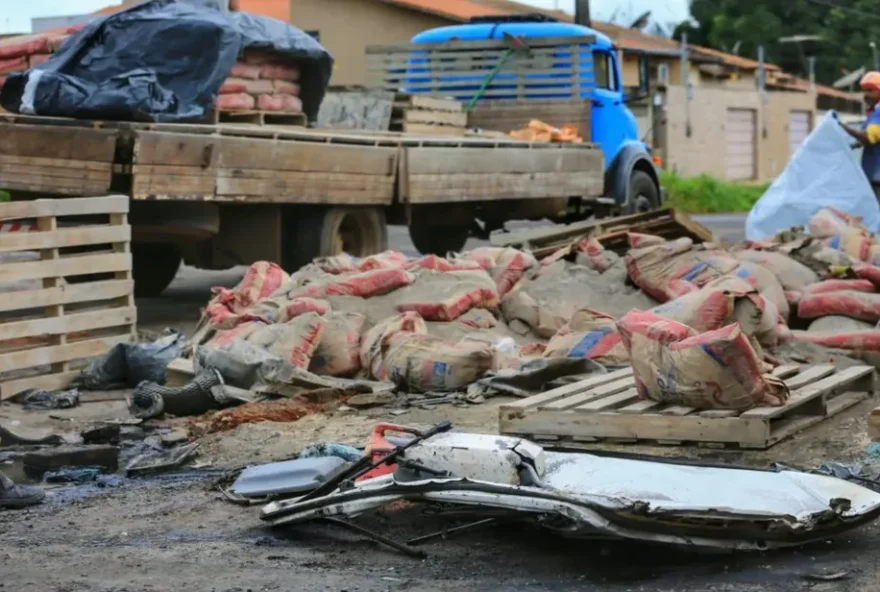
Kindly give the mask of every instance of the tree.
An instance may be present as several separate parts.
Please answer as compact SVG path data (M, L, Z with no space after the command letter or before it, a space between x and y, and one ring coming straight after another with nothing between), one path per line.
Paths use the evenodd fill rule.
M816 72L818 81L830 84L846 73L862 66L873 67L873 58L870 43L875 37L880 46L880 0L726 0L691 0L691 12L696 24L681 23L673 35L680 40L682 33L687 32L689 44L701 45L755 59L758 53L758 47L763 45L767 61L776 64L786 71L804 76L808 75L808 57L816 57ZM782 43L781 39L796 35L815 35L821 37L822 41L807 41L796 43Z

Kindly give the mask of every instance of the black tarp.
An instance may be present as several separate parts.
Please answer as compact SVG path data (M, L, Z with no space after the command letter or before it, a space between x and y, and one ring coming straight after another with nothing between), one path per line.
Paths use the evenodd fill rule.
M27 72L10 75L0 93L0 104L10 112L83 119L150 121L164 122L195 121L205 116L212 106L217 93L240 54L244 49L262 49L297 62L301 69L301 96L304 111L311 122L315 120L331 76L333 58L313 37L277 19L241 12L225 12L199 5L198 1L152 0L95 21L66 40L50 60Z

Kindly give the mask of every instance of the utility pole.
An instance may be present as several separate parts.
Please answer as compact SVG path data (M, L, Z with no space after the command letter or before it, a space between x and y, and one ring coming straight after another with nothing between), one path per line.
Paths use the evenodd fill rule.
M591 27L590 2L589 0L575 0L575 15L574 19L575 23L587 27Z

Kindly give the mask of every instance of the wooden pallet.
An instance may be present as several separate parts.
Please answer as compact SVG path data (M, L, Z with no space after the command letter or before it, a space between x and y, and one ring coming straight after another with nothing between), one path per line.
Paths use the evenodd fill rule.
M95 356L103 354L116 344L135 341L136 309L134 303L130 244L131 230L127 220L129 201L125 195L95 198L72 198L0 203L0 220L4 223L25 220L33 224L33 230L26 232L0 232L0 400L5 400L27 389L56 390L66 388L81 366Z
M292 113L261 111L220 111L216 110L211 113L208 123L217 124L225 123L259 125L284 125L304 127L307 125L307 119L305 115L301 113Z
M784 380L792 392L789 400L783 407L762 407L743 412L720 410L699 411L693 408L639 400L630 368L583 380L501 407L499 414L500 434L523 436L538 440L567 440L571 442L592 442L658 444L675 444L696 443L739 447L749 449L765 449L785 438L865 400L876 392L876 373L872 366L858 366L841 370L829 365L807 366L788 365L777 368L773 373Z
M467 128L467 115L463 110L463 106L460 101L432 97L398 93L395 97L395 101L393 105L390 131L399 131L410 134L456 136L464 136Z

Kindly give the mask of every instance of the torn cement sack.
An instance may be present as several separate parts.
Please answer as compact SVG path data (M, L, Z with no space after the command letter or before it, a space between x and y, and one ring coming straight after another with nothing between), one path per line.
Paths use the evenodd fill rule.
M360 354L360 344L366 317L358 313L350 312L335 312L325 315L326 326L309 364L309 371L319 375L324 375L338 377L352 377L361 369Z
M499 298L495 282L485 271L436 271L427 269L419 271L414 283L395 294L398 312L418 312L425 320L436 321L452 321L473 308L491 309L498 306Z
M815 319L820 317L837 315L849 317L867 322L876 323L880 320L880 294L851 291L842 291L809 295L805 295L801 300L798 307L798 316L803 319Z
M613 252L607 251L601 243L595 238L582 239L574 248L576 253L575 262L598 272L603 273L608 270L620 261L620 256Z
M374 255L370 256L358 261L357 267L359 271L364 272L372 270L401 268L408 261L408 257L400 252L390 250Z
M796 341L804 341L835 349L845 350L855 357L865 358L864 354L880 354L880 333L873 323L869 323L842 316L830 316L818 319L810 325L808 331L792 331L791 338Z
M807 227L811 236L818 238L829 238L842 233L851 227L858 228L864 228L861 223L861 220L842 211L836 208L831 207L827 207L818 211L815 215L810 218Z
M428 330L425 322L419 314L414 312L407 312L384 320L367 331L361 341L360 354L361 365L363 369L368 371L371 376L376 377L380 371L383 356L388 347L388 343L393 336L399 333L404 332L428 335Z
M265 348L269 353L278 357L301 369L308 369L315 350L319 344L327 323L325 319L314 313L307 313L285 323L269 325L258 328L246 338L249 343Z
M830 206L854 216L862 217L867 228L873 231L880 229L880 207L869 182L850 147L852 140L839 124L834 112L822 120L800 146L786 167L751 210L746 221L746 239L760 240L792 227L805 225L821 210Z
M470 341L464 341L454 344L432 336L406 332L399 332L390 338L374 378L390 381L401 387L425 392L438 391L455 391L463 389L480 378L493 367L494 353L491 347L481 343Z
M251 320L258 319L268 324L283 323L293 319L305 313L312 312L322 316L328 314L331 310L331 306L327 301L310 298L300 298L288 299L285 297L265 298L247 310L243 315L244 320Z
M814 284L808 287L804 293L806 295L812 295L829 293L833 292L850 291L869 293L875 292L876 288L872 282L866 279L829 279Z
M353 273L359 271L357 266L358 259L346 253L317 259L313 262L323 271L330 274L337 275L345 273Z
M701 287L712 280L734 271L739 266L739 262L725 251L707 246L695 246L690 238L682 238L676 240L639 249L633 249L626 255L626 264L630 279L645 292L662 303L691 291L687 284L692 284L695 289ZM674 282L674 289L670 289L670 282Z
M501 301L501 310L504 318L511 330L521 335L526 335L530 332L543 339L548 339L554 336L568 322L564 317L542 306L538 302L522 289L518 288L504 296Z
M823 244L831 248L842 252L856 260L873 264L880 264L880 246L873 235L862 229L851 227L832 237L823 240Z
M774 273L758 264L746 261L742 261L733 273L729 274L743 279L756 289L765 299L774 304L777 310L783 319L787 319L790 312L787 300L782 286Z
M661 317L651 312L631 311L618 322L620 334L632 362L637 391L644 398L665 403L703 409L724 409L743 410L758 405L780 406L788 399L788 390L782 381L764 372L766 368L737 323L714 331L698 333L685 325Z
M297 298L303 297L320 299L330 296L357 296L363 298L368 298L388 293L413 283L415 277L401 267L379 269L353 274L342 274L313 282L291 293L290 298Z
M261 300L270 296L290 279L287 273L277 264L265 261L259 261L249 267L240 283L231 290L224 288L213 288L212 297L204 312L203 321L214 328L229 329L239 324L243 320L238 316L247 309Z
M571 319L548 343L543 353L543 357L548 358L561 357L590 359L607 366L626 365L629 361L629 355L622 343L615 319L603 313L589 309L581 309L574 313Z
M661 245L667 242L665 238L655 235L629 232L625 235L630 248L642 248Z
M730 323L734 314L736 295L724 289L708 287L672 300L652 309L655 314L684 324L699 332L717 329Z
M779 329L785 325L775 305L759 293L756 288L743 278L733 275L728 275L711 282L703 289L718 289L726 291L736 296L732 322L737 322L745 333L750 336L754 336L758 343L765 346L772 347L778 343L780 336Z
M485 269L489 270L490 274L495 282L499 296L503 297L522 279L526 271L538 266L538 261L530 254L511 247L481 247L460 255L463 259L476 262Z
M770 251L743 250L736 253L737 259L757 264L773 273L784 290L802 291L808 286L818 282L818 274L808 267L784 254Z

